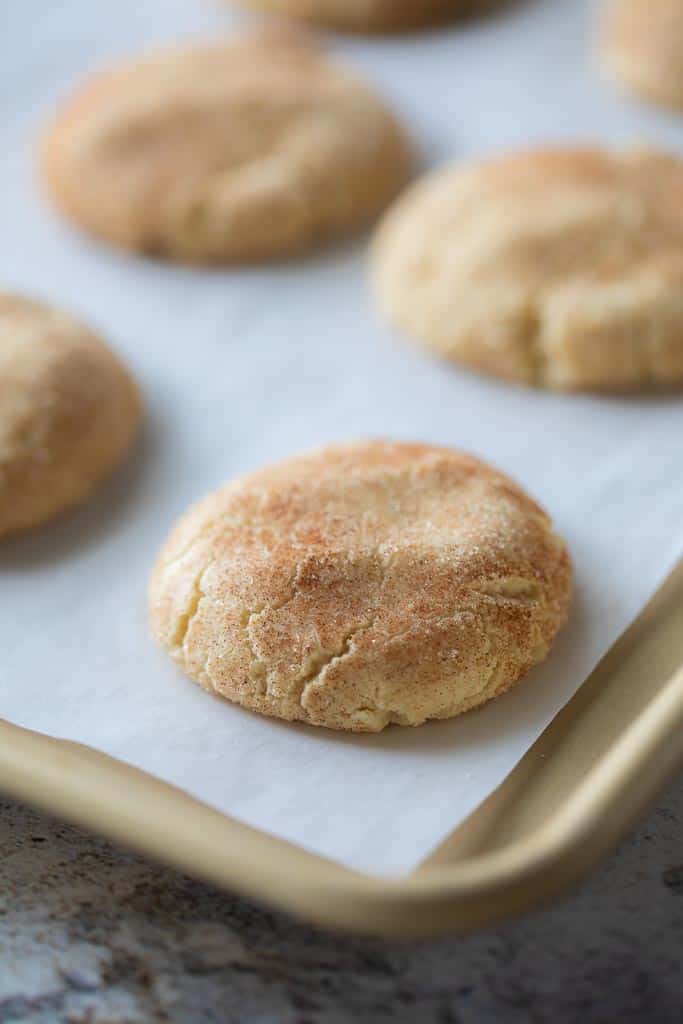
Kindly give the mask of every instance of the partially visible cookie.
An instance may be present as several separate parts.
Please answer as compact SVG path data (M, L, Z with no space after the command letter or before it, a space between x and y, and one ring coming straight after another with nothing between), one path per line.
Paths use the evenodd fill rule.
M572 573L566 547L554 533L548 516L516 484L480 461L457 451L420 444L362 442L325 447L240 478L190 509L173 530L157 562L149 591L153 634L188 676L207 689L262 714L343 730L378 732L389 724L418 725L429 719L456 716L503 693L545 656L568 611Z
M407 30L424 26L451 18L461 17L489 9L494 6L496 0L237 0L241 5L262 11L305 20L309 22L350 32L387 32Z
M389 320L426 347L451 360L516 382L566 390L618 391L683 385L683 160L654 151L613 152L589 148L531 151L475 164L450 166L419 182L387 213L374 242L374 276L379 305Z
M683 107L683 3L679 0L609 0L606 7L602 30L602 57L607 70L617 82L643 97L668 106Z
M372 218L392 199L407 177L410 162L409 147L397 122L375 92L326 60L303 35L284 30L251 35L224 44L176 50L141 59L94 78L59 112L44 142L43 175L56 202L77 224L115 244L138 251L181 261L212 263L264 260L299 253L326 239L343 234Z
M123 460L137 432L141 411L140 393L125 367L100 338L70 316L41 303L0 292L0 537L34 527L82 501Z

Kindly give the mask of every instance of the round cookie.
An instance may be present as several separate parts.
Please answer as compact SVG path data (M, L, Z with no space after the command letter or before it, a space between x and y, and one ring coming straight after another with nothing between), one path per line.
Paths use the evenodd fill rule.
M150 591L151 623L156 638L190 677L207 689L262 714L338 729L376 733L389 724L418 725L429 719L453 717L503 693L544 657L567 615L572 573L567 551L544 512L510 480L473 457L448 449L408 443L361 442L322 448L236 480L190 509L172 531L154 570Z
M307 250L325 239L344 234L376 215L395 195L409 174L410 149L397 122L373 91L330 63L302 35L284 30L251 35L225 44L165 52L129 64L91 80L58 114L44 142L43 175L57 204L81 227L119 246L180 261L204 263L247 262L287 256Z
M683 3L679 0L612 0L607 4L602 29L602 57L607 70L615 80L637 94L667 106L683 107Z
M462 17L490 9L497 0L237 0L241 5L261 11L305 20L312 23L345 31L362 33L402 31L425 26L454 17Z
M683 378L683 161L651 151L612 152L588 148L527 152L474 165L450 167L427 177L406 193L389 212L377 232L373 248L373 270L378 301L387 318L426 347L451 360L517 382L565 390L617 391L680 386Z
M83 500L121 461L132 444L140 420L141 402L138 390L123 364L95 334L66 314L26 298L0 293L0 538L39 525Z

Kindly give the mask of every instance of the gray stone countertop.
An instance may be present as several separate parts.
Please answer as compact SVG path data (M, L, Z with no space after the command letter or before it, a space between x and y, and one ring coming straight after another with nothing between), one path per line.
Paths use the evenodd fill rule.
M320 932L125 852L95 837L9 801L0 802L0 1024L135 1024L167 1021L177 1024L336 1024L343 1022L415 1022L419 1024L471 1024L475 1022L580 1022L584 1024L681 1024L683 1020L683 778L673 785L618 853L561 904L480 934L416 943L344 938Z

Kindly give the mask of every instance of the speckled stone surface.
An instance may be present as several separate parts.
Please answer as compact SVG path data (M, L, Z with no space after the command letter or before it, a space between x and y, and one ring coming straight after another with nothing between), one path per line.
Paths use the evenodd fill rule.
M177 1024L325 1024L392 1021L401 1024L470 1024L474 1022L580 1022L584 1024L679 1024L683 1019L683 782L680 778L618 854L564 903L485 933L418 944L342 938L316 931L117 849L103 841L9 801L0 802L0 1024L134 1024L167 1021Z

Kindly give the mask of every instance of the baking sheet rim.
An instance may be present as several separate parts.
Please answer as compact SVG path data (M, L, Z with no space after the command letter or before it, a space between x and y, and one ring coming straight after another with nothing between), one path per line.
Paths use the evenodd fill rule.
M467 931L534 906L562 890L613 846L680 762L683 752L680 736L683 725L683 663L580 783L563 806L531 834L500 849L484 851L449 864L430 865L400 879L379 879L347 868L218 812L173 786L91 748L27 730L0 719L0 787L9 794L136 849L172 866L323 925L354 931L400 935L428 935L448 930ZM683 605L683 563L679 564L627 632L615 643L585 685L607 665L613 667L655 628L673 592Z

